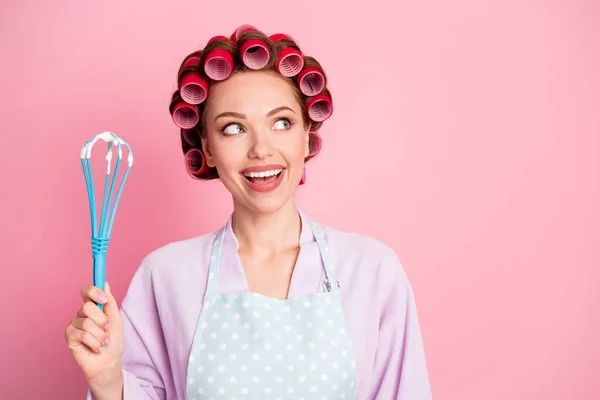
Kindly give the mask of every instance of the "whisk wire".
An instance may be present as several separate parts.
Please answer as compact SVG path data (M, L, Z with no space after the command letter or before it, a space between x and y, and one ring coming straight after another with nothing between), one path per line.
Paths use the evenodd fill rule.
M114 207L114 211L112 214L107 234L108 238L111 235L114 223L116 213L122 192L125 180L126 180L128 175L129 175L130 169L131 168L127 168L124 174L123 181L122 181L116 196Z
M96 236L96 216L94 211L96 207L95 200L94 186L91 180L92 173L91 166L88 160L82 158L81 162L85 177L87 190L88 194L88 200L90 208L91 220L91 224L92 236Z
M101 218L100 233L101 231L103 236L104 234L105 236L103 227L108 206L108 202L107 193L110 174L109 168L107 165L107 172L105 178L105 182L104 189L102 207L101 214ZM112 143L108 142L108 152L106 157L108 165L110 162L112 157L110 157L112 154ZM115 177L118 170L118 164L119 160L117 160L117 166L115 169Z

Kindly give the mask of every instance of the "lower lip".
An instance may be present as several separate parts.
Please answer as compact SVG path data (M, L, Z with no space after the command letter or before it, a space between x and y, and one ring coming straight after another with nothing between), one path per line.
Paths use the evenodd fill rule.
M245 183L251 190L262 193L274 191L277 187L281 184L285 170L283 170L278 177L274 180L268 183L258 183L249 181L242 173L242 178Z

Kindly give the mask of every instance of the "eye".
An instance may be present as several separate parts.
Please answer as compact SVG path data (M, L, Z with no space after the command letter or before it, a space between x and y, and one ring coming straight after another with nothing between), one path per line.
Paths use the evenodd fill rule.
M228 135L235 135L241 133L242 133L243 129L242 129L241 125L233 123L227 125L222 129L221 130L222 132Z
M275 129L278 130L284 130L289 129L292 125L291 121L289 119L285 118L284 118L276 121L275 125Z

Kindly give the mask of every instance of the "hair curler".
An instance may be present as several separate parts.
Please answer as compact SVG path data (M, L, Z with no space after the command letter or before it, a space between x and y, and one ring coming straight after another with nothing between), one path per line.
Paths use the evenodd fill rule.
M268 64L270 56L270 52L268 47L262 40L256 39L248 39L243 45L241 49L241 57L244 64L249 68L254 70L258 70L264 67Z
M310 67L304 69L299 73L298 78L298 85L302 93L308 96L315 96L321 92L325 88L326 80L324 75L320 69L316 67Z
M330 118L333 112L333 107L331 99L322 93L315 96L307 102L306 106L310 119L315 122L322 122Z
M81 163L84 174L90 211L91 227L91 238L93 262L93 285L105 291L106 265L106 255L112 231L117 210L124 186L133 163L133 154L129 145L122 139L111 132L103 132L87 140L80 153ZM100 218L97 217L96 195L94 188L94 179L90 160L93 146L99 140L106 142L108 146L108 151L105 158L107 162L106 174ZM127 167L115 195L116 180L123 155L122 146L126 147L128 152L127 161ZM116 150L118 157L115 164L113 175L111 180L111 164L113 153L113 146ZM98 304L99 309L103 309L103 304Z
M185 164L187 172L191 175L195 177L199 177L209 169L207 164L203 153L200 149L196 148L191 148L185 155Z
M292 77L297 75L302 70L304 61L301 52L294 48L288 47L280 51L276 65L277 71L286 77Z
M196 105L201 103L205 101L208 95L208 86L207 82L203 79L195 72L191 72L185 74L182 78L179 86L180 94L183 100L190 104Z
M196 55L192 55L186 59L182 66L182 70L189 67L196 67L198 66L200 61L200 57Z
M314 96L320 93L324 88L326 84L326 80L324 74L319 68L315 67L304 68L299 74L298 77L298 85L303 94L307 96Z
M257 31L257 29L253 26L249 24L243 24L235 30L231 37L231 40L236 41L238 41L242 34L246 32L253 31Z
M183 129L182 132L183 137L186 142L191 146L195 146L201 143L200 136L198 130L194 128L195 129Z
M208 92L208 85L206 81L200 77L197 71L200 61L200 56L196 53L195 53L187 58L182 65L181 70L181 74L178 87L183 100L190 104L200 104L206 99Z
M212 51L206 56L204 63L204 71L208 77L216 81L221 81L227 79L233 71L233 57L227 50L218 48Z
M293 41L291 37L288 35L282 33L278 33L276 34L270 35L269 38L273 43L275 43L281 40L284 40Z
M309 134L309 157L311 158L317 156L321 150L322 146L322 141L321 137L317 131L310 131Z
M172 118L174 122L179 128L184 129L190 129L194 127L199 121L199 113L198 109L195 105L191 104L181 101L174 106L172 113Z
M227 40L229 39L225 36L221 35L216 35L218 36L213 36L212 38L208 40L208 44L218 40Z
M302 70L304 63L303 55L301 53L297 48L291 47L285 47L280 50L276 66L277 71L286 77L292 77L297 75ZM269 38L274 44L282 40L293 42L293 40L286 34L279 33L269 36Z

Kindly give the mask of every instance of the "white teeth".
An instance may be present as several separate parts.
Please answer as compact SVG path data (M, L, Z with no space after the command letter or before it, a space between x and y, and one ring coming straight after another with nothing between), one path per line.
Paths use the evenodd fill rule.
M243 174L247 177L253 178L262 177L267 177L276 175L283 171L281 170L283 169L279 169L275 170L266 171L258 172L251 172Z

